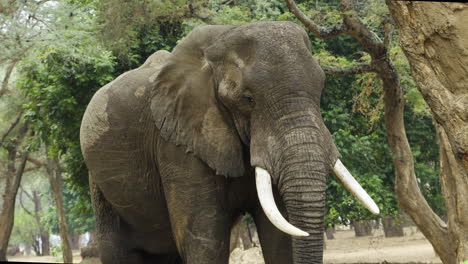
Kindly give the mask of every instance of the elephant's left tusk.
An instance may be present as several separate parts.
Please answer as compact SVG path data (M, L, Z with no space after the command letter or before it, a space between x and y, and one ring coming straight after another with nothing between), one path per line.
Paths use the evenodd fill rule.
M379 214L380 212L379 208L373 200L361 186L342 163L338 158L333 169L335 175L342 183L346 189L350 192L368 209L374 214Z
M292 225L282 216L277 207L274 198L272 189L271 178L270 174L264 169L257 167L255 168L256 176L256 186L259 199L261 205L265 214L270 221L275 226L280 230L288 234L295 236L309 236L309 234Z

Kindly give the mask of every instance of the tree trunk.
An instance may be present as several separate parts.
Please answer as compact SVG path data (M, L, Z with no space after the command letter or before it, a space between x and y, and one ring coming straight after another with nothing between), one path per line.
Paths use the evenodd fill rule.
M46 169L49 177L50 184L52 188L57 211L59 226L60 235L62 243L63 261L66 263L72 263L73 261L72 248L71 250L70 240L68 236L68 230L65 215L63 203L62 192L62 172L60 167L59 162L57 157L51 158L48 156L47 161ZM46 146L46 152L49 156L48 150Z
M326 228L326 237L328 240L335 239L334 234L334 228L330 227Z
M34 207L35 215L34 213L35 220L39 227L41 243L41 255L44 256L50 255L50 240L49 242L50 236L48 231L41 222L42 206L40 198L38 191L34 190L33 193L33 197Z
M390 216L386 216L382 218L383 229L384 231L385 237L400 237L404 236L404 233L402 224L400 220L399 219L395 219L395 217Z
M74 233L69 234L71 244L71 248L74 250L78 250L80 247L80 234L78 233L72 232Z
M327 74L348 75L374 71L383 82L385 113L385 126L395 168L395 187L400 206L408 213L422 232L431 243L443 262L452 264L466 259L467 251L464 247L467 240L468 207L468 174L468 124L466 87L468 87L468 34L466 29L468 5L456 3L428 3L404 1L386 1L391 13L399 28L402 47L408 57L417 86L434 114L436 121L442 125L447 142L447 148L452 154L445 156L447 164L440 181L446 181L444 193L449 216L448 225L435 214L424 198L417 184L412 153L406 135L403 118L404 97L399 77L389 57L389 43L391 39L391 27L387 22L383 41L365 25L352 8L352 0L340 0L340 10L342 14L343 22L330 27L320 27L300 10L292 0L286 0L290 11L318 38L328 38L346 34L353 37L371 57L371 63L347 67L322 67Z
M400 35L400 43L409 61L417 87L423 96L435 118L440 147L441 171L440 175L448 216L448 222L447 226L442 220L432 221L432 225L423 225L415 218L423 218L428 216L422 211L416 209L413 213L408 212L421 230L425 234L444 263L457 263L468 259L468 251L466 247L468 240L468 188L468 132L468 98L467 94L468 80L468 33L467 29L468 5L459 3L411 2L387 1L391 13L399 29Z
M17 149L25 135L27 131L27 123L21 129L19 139L14 140L7 145L6 148L8 152L8 156L5 187L3 197L3 206L0 215L0 261L7 261L6 255L10 238L14 223L14 214L16 199L22 176L26 165L28 154L27 152L22 155L20 164L17 170L15 167L15 161L17 154Z
M371 236L372 234L372 224L371 220L365 220L363 221L353 221L352 224L354 226L355 236L358 237L367 236Z

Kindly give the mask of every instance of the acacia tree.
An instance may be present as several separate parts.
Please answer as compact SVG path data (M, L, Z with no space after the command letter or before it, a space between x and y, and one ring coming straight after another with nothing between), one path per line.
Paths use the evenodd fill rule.
M395 169L395 187L400 206L410 215L420 229L429 240L444 263L452 263L463 258L457 255L455 248L463 247L465 242L453 241L448 242L442 238L447 236L446 225L434 212L427 203L418 186L414 166L414 161L407 137L404 122L404 100L401 82L397 72L389 56L389 46L391 38L392 28L389 20L384 25L384 39L382 40L364 24L353 7L353 2L349 0L341 0L339 4L342 19L339 23L329 27L322 27L304 14L298 7L293 0L285 0L290 10L305 26L315 36L319 38L330 38L344 35L348 35L355 39L370 57L370 62L348 67L326 66L321 66L327 74L341 75L358 74L369 72L373 72L382 80L385 112L384 118L389 146L392 152L393 162ZM466 133L459 132L466 131L466 123L456 126L465 130L448 129L447 134L456 133L451 138L458 143L457 153L466 153L467 148L460 148L460 143L466 142ZM445 188L449 185L456 186L457 181L447 177L448 171L460 170L457 166L451 166L450 158L447 154L441 179ZM467 201L466 174L460 176L461 185L458 198L463 198L459 201ZM454 212L448 212L453 221L462 220L466 224L466 215L462 216L466 211L466 202L460 202L465 209L460 211L460 217L453 216ZM454 107L455 111L465 116L460 120L466 120L466 95L459 107ZM453 230L457 237L466 236L466 230L460 230L455 227ZM407 36L407 46L412 46L414 32L410 31ZM443 108L439 105L439 115L446 116L453 112L445 112L450 109ZM407 27L414 30L421 27L417 22ZM449 195L446 195L446 203L450 204L455 199ZM394 7L401 7L407 4L396 4L392 2ZM406 7L406 15L412 15ZM426 91L425 99L430 105ZM439 45L440 48L447 48L447 45ZM466 67L463 72L466 79ZM446 66L451 64L447 63L440 66ZM421 69L427 72L427 67ZM441 152L446 152L443 146ZM460 79L462 75L455 75ZM460 161L465 156L461 155ZM435 13L439 9L434 8ZM453 98L452 95L445 98ZM404 21L413 20L408 18ZM428 76L433 73L421 76ZM451 60L449 55L447 59Z
M430 3L387 1L391 13L399 29L400 43L409 61L417 87L424 97L433 114L437 127L437 133L439 138L441 166L440 176L448 215L447 225L433 213L422 210L415 203L407 202L403 206L412 211L417 215L428 216L429 220L424 227L430 235L429 239L436 249L443 247L447 250L442 257L444 263L456 263L468 259L468 129L468 48L467 41L468 37L467 26L468 4L456 3ZM406 191L403 185L399 190L401 196L406 197Z

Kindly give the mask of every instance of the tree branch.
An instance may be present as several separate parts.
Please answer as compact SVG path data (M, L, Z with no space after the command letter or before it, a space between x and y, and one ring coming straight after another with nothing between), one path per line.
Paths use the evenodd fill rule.
M32 196L33 195L30 195L27 191L23 189L21 185L20 185L19 189L20 188L22 192L23 193L29 198L27 199L34 200Z
M374 59L380 59L387 56L387 51L382 40L364 24L357 14L352 8L352 0L340 0L340 10L342 11L343 23L347 26L348 30L347 33L359 42L364 50Z
M29 194L26 193L20 185L21 192L20 190L19 201L21 206L26 213L32 216L34 215L27 209L26 208L23 203L22 195L23 193L27 194L28 197L30 197Z
M374 72L373 66L370 64L358 64L358 65L347 67L342 67L325 65L321 65L321 66L323 70L326 74L335 75L351 75L360 74L368 72Z
M197 9L193 4L193 0L189 0L188 4L189 12L189 16L195 18L199 19L205 23L211 25L216 23L212 20L212 19L208 17L204 17L200 15L197 13Z
M19 122L23 114L23 111L25 110L21 110L17 117L2 137L0 141L0 146L3 146L3 144L6 138L17 125Z
M45 164L40 161L35 159L31 157L27 157L29 158L27 160L32 163L37 167L39 168L45 166Z
M318 25L312 20L305 15L298 7L293 0L286 0L289 10L301 21L303 25L307 27L312 34L317 37L322 39L336 37L341 35L347 33L347 27L344 23L334 25L334 26L327 28Z
M2 82L2 85L0 89L0 97L7 93L8 91L8 86L11 75L15 66L18 61L19 60L13 60L8 66L6 70L5 76Z

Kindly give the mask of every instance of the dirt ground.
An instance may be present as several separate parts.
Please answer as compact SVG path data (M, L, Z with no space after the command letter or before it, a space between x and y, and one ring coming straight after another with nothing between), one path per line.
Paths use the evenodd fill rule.
M416 227L404 228L405 233L405 237L385 238L382 230L374 230L373 236L356 238L353 231L337 231L335 234L335 240L326 240L325 263L377 263L385 261L393 263L441 263L430 243L424 237L421 232L417 231Z
M348 263L380 263L386 261L390 263L423 263L427 264L432 263L442 263L436 255L431 245L415 227L405 228L405 237L389 238L384 238L382 230L374 230L373 236L356 238L353 230L339 231L335 232L335 240L326 240L326 249L324 254L325 262L329 264ZM260 264L264 263L259 248L253 248L245 251L237 249L231 254L230 264ZM54 257L48 256L42 257L9 257L9 261L38 262L59 262ZM79 263L81 259L78 251L74 251L74 263Z

